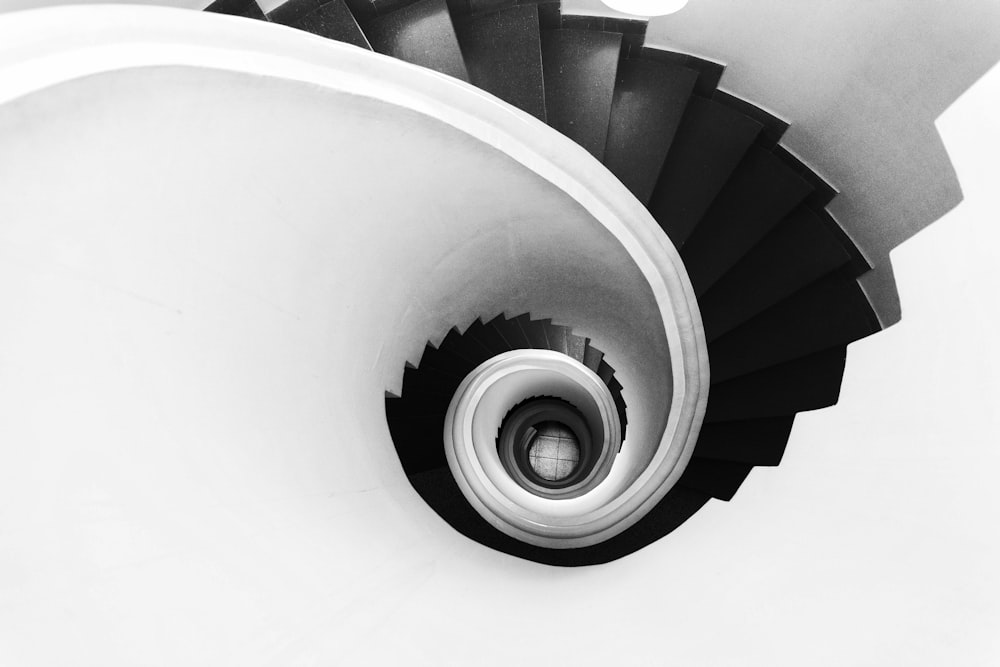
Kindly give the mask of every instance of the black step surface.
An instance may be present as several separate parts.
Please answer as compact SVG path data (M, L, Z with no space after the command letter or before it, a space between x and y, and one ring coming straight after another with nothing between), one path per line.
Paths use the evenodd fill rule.
M838 400L846 359L846 347L837 347L712 385L705 417L706 422L715 422L785 416L799 412L817 409L834 405Z
M507 342L511 349L524 349L532 347L522 327L522 323L528 321L529 317L526 313L517 317L500 322L497 326L499 332Z
M697 72L683 67L648 60L628 59L619 63L604 158L605 164L641 202L648 202L698 76Z
M343 0L330 0L314 11L297 20L293 27L321 36L338 41L354 45L371 51L371 47L354 17Z
M596 373L597 373L604 356L603 352L592 345L588 342L585 351L583 364L588 368Z
M538 9L536 5L521 5L485 14L480 14L456 19L455 28L471 83L544 121L545 108Z
M568 327L551 324L546 327L545 331L548 343L548 349L566 354L568 351L568 336L572 334Z
M271 21L283 25L291 26L308 15L320 9L321 5L321 0L288 0L269 12L266 17Z
M699 458L726 460L760 466L778 466L782 457L793 425L794 415L750 420L716 422L703 424L698 438L695 454Z
M542 55L547 122L555 129L575 141L600 160L604 155L622 40L621 34L583 30L556 29L541 31Z
M698 300L707 341L711 342L762 311L826 275L848 264L852 257L810 208L801 205L780 223Z
M585 358L585 354L587 342L587 338L571 334L567 336L567 354L578 362L583 363Z
M696 293L699 297L743 257L757 243L802 201L812 190L811 186L774 155L755 145L749 150L681 249L681 253Z
M445 0L421 0L415 3L363 22L362 29L372 47L375 51L467 81L468 76Z
M690 99L670 149L665 160L648 207L653 216L678 248L682 247L755 140L762 126L757 122L716 102L695 96Z
M548 342L546 334L546 329L551 320L545 319L543 320L534 320L522 321L521 325L527 337L531 347L534 349L548 349Z
M409 477L411 484L426 502L451 526L460 533L473 540L502 552L541 563L566 567L591 565L608 562L634 552L675 530L703 506L710 498L709 494L694 489L675 487L637 523L612 539L592 546L572 549L545 549L527 544L503 534L484 520L464 499L449 469L444 465Z
M205 11L261 20L267 20L265 14L255 0L217 0L205 8Z
M726 501L731 500L752 469L753 465L737 462L692 457L682 475L678 481L677 486L707 493L712 497Z
M796 293L709 344L713 384L827 349L847 344L878 331L880 327L871 306L857 282L851 278L838 274L833 274Z

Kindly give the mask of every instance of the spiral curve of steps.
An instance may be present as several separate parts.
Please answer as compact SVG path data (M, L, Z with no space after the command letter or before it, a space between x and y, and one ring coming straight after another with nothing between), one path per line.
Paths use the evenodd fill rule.
M468 503L446 462L440 435L452 396L466 374L492 356L519 349L549 349L572 357L599 375L615 398L624 449L628 387L620 385L602 354L588 344L586 331L571 331L574 322L554 323L538 312L510 317L488 312L463 329L453 328L438 347L428 344L421 359L405 369L401 396L386 395L387 421L405 473L421 497L456 530L489 547L527 559L558 565L589 565L621 558L673 531L713 498L729 501L754 467L779 465L796 413L830 406L837 402L849 344L882 328L856 278L872 267L826 209L837 191L779 143L788 123L718 88L724 67L714 62L645 46L643 21L563 15L558 2L520 2L488 0L290 0L266 14L254 0L216 0L206 10L277 23L390 56L467 81L550 125L591 152L644 204L681 255L698 300L711 366L711 390L697 445L680 479L638 522L608 540L579 548L553 549L526 543L498 530Z

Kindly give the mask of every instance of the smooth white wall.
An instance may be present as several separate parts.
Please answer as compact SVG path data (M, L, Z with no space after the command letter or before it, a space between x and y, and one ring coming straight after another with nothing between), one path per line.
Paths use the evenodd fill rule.
M6 315L0 339L0 664L283 664L315 654L329 662L364 645L354 643L364 609L418 586L439 553L486 551L455 534L415 495L402 474L385 426L383 392L398 386L406 360L417 362L425 342L481 315L529 311L577 326L605 350L629 387L630 441L657 443L670 386L669 362L651 291L616 240L566 194L493 148L428 117L361 97L331 93L314 86L198 68L162 67L97 75L42 91L0 107L0 302Z

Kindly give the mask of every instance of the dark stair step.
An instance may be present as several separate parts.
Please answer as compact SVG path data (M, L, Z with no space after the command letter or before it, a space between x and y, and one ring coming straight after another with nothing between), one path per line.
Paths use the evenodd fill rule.
M755 145L749 150L698 225L681 248L681 253L697 296L700 296L744 256L757 243L801 202L812 190L811 186L775 155Z
M591 370L597 373L604 356L603 352L590 344L589 339L585 351L583 364Z
M628 59L619 63L604 158L604 163L640 201L647 204L655 187L661 169L699 74L687 68L648 60Z
M548 124L586 149L599 160L603 159L608 130L622 40L621 34L586 30L553 29L541 31L541 39L546 111Z
M255 0L217 0L205 8L204 11L243 17L261 20L267 20L267 18L262 10Z
M846 360L846 346L841 346L712 385L705 417L705 422L716 422L784 416L834 405L838 401Z
M753 465L737 462L692 457L679 480L677 486L704 492L715 498L726 501L731 500L752 469Z
M468 72L470 82L480 88L544 121L546 117L543 81L538 8L534 5L521 5L489 13L455 19L455 29Z
M757 137L762 128L760 123L717 102L695 96L690 99L662 168L648 207L653 216L678 248L682 247Z
M496 325L498 330L507 342L511 349L527 349L532 347L522 327L522 322L528 321L529 317L526 313L515 318L507 319Z
M880 329L877 319L864 293L853 278L835 273L814 283L761 313L709 344L713 384L824 350L844 345L874 333Z
M568 351L568 336L572 334L568 327L559 325L549 324L545 329L546 336L548 343L548 349L566 354Z
M387 420L389 424L398 424L396 433L390 428L392 438L403 469L408 476L418 474L422 472L448 466L443 443L443 416L441 422L441 427L435 432L432 428L422 429L414 429L397 420L393 413L393 407L387 402Z
M463 379L473 368L465 359L446 349L436 349L427 345L418 367L420 371L426 370Z
M485 324L482 330L474 332L477 338L494 356L513 349L497 327L505 321L504 315L500 314Z
M361 22L362 30L375 51L467 81L468 75L448 9L446 0L420 0L415 3L394 10L389 13L365 20L355 12Z
M271 21L282 25L291 26L308 15L320 9L321 5L321 0L288 0L267 13L267 18Z
M354 45L368 50L372 48L353 15L343 0L330 0L314 11L297 20L292 26L299 29L334 40Z
M490 358L497 353L481 339L487 326L478 318L463 332L461 340L454 351L461 356L473 362L477 365Z
M615 372L614 368L610 366L607 362L602 359L599 364L598 368L596 372L603 382L607 385L613 380Z
M616 407L616 411L619 417L621 428L621 437L624 442L628 420L627 415L626 405L621 394L623 387L617 378L612 378L607 384Z
M567 354L578 362L583 363L588 339L571 333L567 335Z
M551 322L548 318L540 320L530 320L521 322L521 326L525 333L532 349L549 349L546 331Z
M750 420L704 423L699 435L694 455L701 458L724 460L751 464L757 466L777 466L781 461L794 421L794 415Z
M829 231L816 213L806 206L800 205L704 294L698 299L707 340L711 342L757 314L824 276L851 262L851 255Z

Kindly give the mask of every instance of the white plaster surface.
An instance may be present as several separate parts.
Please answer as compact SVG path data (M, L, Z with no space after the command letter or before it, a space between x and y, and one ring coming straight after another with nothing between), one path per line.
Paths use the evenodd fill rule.
M678 531L637 554L605 566L566 571L519 561L466 541L426 510L396 468L381 415L381 387L406 354L383 358L370 332L430 331L436 317L415 294L446 281L437 275L398 276L398 259L422 237L367 212L415 215L432 230L453 234L471 202L530 227L539 219L513 215L518 193L551 223L591 230L561 254L566 267L607 240L566 209L563 197L496 157L489 173L505 175L451 200L411 184L412 174L465 179L463 155L490 160L488 151L464 143L443 128L391 133L358 163L343 158L352 133L331 123L273 83L218 77L194 98L171 95L178 71L166 68L153 77L114 76L57 89L0 111L0 303L0 665L546 665L994 665L1000 662L1000 538L996 472L1000 467L1000 370L995 333L1000 324L995 150L1000 149L1000 73L994 72L945 115L941 127L966 197L960 207L893 253L906 316L900 326L852 346L840 406L799 418L782 467L755 471L731 504L713 503ZM485 258L501 237L476 230L462 250ZM383 178L401 194L342 187L360 174ZM579 275L544 297L569 310ZM592 623L597 609L605 625L578 649L569 641ZM451 280L461 265L457 256L428 258ZM372 283L382 300L350 296ZM537 638L511 633L534 626L547 629ZM628 305L629 292L598 293ZM429 159L413 149L428 140ZM345 391L353 381L372 391ZM609 260L602 271L624 270Z

